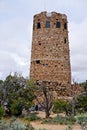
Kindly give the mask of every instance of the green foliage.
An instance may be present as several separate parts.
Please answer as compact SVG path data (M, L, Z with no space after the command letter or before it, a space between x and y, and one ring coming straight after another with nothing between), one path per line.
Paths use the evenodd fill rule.
M26 126L26 130L36 130L30 123L27 128Z
M87 95L87 79L86 81L80 84L83 89L84 93L85 91L86 97Z
M41 123L46 124L55 124L53 123L60 124L66 124L64 125L70 124L74 124L76 121L77 120L73 117L72 116L68 117L67 116L65 117L61 116L57 116L52 119L53 118L51 118L43 120L43 122Z
M56 116L55 118L54 116L53 122L55 122L61 124L65 123L66 120L62 117L60 116Z
M31 107L33 103L32 102L35 97L34 92L35 85L30 81L29 80L24 78L22 75L15 73L14 76L10 75L9 74L6 78L4 82L3 80L3 84L0 90L0 96L3 102L7 102L6 101L8 102L8 107L10 111L10 114L13 115L21 115L23 107L24 108L27 110L30 108L28 107ZM1 83L2 85L2 82Z
M52 119L48 118L46 119L45 119L40 123L43 124L51 124L53 122Z
M14 129L12 130L18 130L23 129L21 130L26 130L26 126L24 124L20 124L20 123L16 121L12 123L10 127Z
M4 121L5 120L0 120L0 130L36 130L32 127L33 126L29 124L28 126L24 124L22 124L18 122L15 120L16 121L11 121L9 124Z
M37 113L33 113L29 114L29 116L25 117L26 120L31 121L39 120L40 118L35 114Z
M16 116L21 115L22 111L22 106L20 102L16 100L13 100L13 101L10 106L10 108L11 114Z
M9 126L3 119L1 120L0 121L0 130L9 130Z
M69 126L65 129L68 130L73 130L72 126L71 125L67 125Z
M65 112L67 114L65 115L70 115L71 113L71 104L63 100L56 100L54 103L53 112L59 114L57 113Z
M78 112L87 112L87 96L85 95L81 95L77 97L77 101L76 104L77 104L76 108Z
M75 119L74 117L70 116L66 117L68 116L64 117L60 116L55 116L57 117L54 117L53 121L60 124L74 124L76 120Z
M2 106L0 106L0 119L4 116L5 112L4 107Z
M76 116L76 120L78 124L79 122L80 126L81 124L82 130L87 130L87 113L83 113L85 114L80 114Z
M60 113L64 111L64 106L65 108L67 103L65 101L61 100L56 100L54 103L54 105L53 112L58 113Z

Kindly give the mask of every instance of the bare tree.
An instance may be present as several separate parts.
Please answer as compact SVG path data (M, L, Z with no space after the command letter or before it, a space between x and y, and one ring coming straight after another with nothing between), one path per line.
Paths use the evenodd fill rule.
M76 98L78 94L79 96L79 92L78 88L80 88L80 87L77 82L76 83L74 79L73 82L71 91L72 93L72 116L75 116L76 112L75 113L76 103Z
M50 115L50 112L52 108L53 104L53 96L52 91L48 88L50 87L45 84L48 82L44 81L40 84L39 89L39 91L37 95L37 100L40 105L45 109L46 117L47 119ZM40 99L41 97L42 99ZM42 102L40 101L42 100ZM40 97L40 98L39 99L39 97Z

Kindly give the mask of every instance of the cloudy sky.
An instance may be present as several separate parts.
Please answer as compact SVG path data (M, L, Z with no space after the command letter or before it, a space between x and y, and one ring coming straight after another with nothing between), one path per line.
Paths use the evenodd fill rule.
M69 34L70 49L71 61L72 75L72 79L75 79L76 82L81 82L86 80L87 78L87 35L87 29L86 31L87 25L87 0L38 0L0 0L0 79L5 79L6 76L12 72L15 72L22 73L25 77L29 76L30 60L31 49L32 37L32 31L33 15L34 15L41 12L46 10L48 12L54 11L65 14L68 16Z

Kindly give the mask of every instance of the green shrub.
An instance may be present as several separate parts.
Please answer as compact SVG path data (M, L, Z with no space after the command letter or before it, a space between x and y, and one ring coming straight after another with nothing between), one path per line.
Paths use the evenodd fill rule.
M46 119L42 121L42 124L55 124L53 123L62 124L66 124L64 125L71 124L72 125L73 124L77 121L76 120L74 117L70 116L69 117L67 116L65 117L61 116L57 116L55 117L52 119L53 118Z
M66 107L67 104L68 103L62 100L59 100L59 99L54 102L53 112L58 113L59 113L63 112L65 107Z
M63 100L58 99L58 101L57 99L54 103L53 112L59 114L57 113L65 112L67 116L71 115L72 111L72 107L70 103Z
M65 123L64 122L64 118L61 117L61 116L57 116L53 118L53 122L61 124Z
M57 116L53 118L53 122L55 122L61 124L67 124L65 125L70 124L74 124L76 120L74 117L70 116L66 117L68 116L64 117L60 116Z
M65 129L68 130L73 130L72 126L71 125L67 125L69 126Z
M2 119L1 121L0 119L0 130L9 130L10 128L8 124Z
M32 121L40 119L35 113L33 113L28 116L24 118L27 120Z
M82 114L78 115L76 117L77 124L78 122L81 126L82 128L82 130L87 130L87 113Z
M20 123L16 121L12 123L10 127L14 129L12 130L18 130L23 129L21 130L26 130L26 126L24 124L20 124Z
M13 100L12 104L11 102L10 110L12 115L18 116L22 114L22 107L19 101L17 100Z
M31 124L27 124L29 125L26 125L26 130L36 130Z
M42 124L51 124L52 122L52 120L50 119L44 119L42 122Z
M0 120L0 130L36 130L32 127L33 126L29 124L28 126L24 124L18 123L20 122L14 121L10 122L9 124L4 121L5 120Z
M2 106L0 106L0 119L4 116L5 112L4 107Z
M87 95L81 95L77 97L77 101L76 103L77 105L76 104L77 110L77 112L84 113L82 112L87 112Z

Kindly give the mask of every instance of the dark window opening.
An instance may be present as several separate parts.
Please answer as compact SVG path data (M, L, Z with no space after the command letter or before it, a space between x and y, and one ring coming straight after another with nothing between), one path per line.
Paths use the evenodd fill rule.
M56 22L56 28L60 28L61 25L60 22Z
M68 81L67 83L69 84L71 82Z
M41 25L39 21L37 24L37 29L40 29L41 27Z
M39 44L40 45L41 45L40 41Z
M64 38L64 43L66 43L66 38Z
M46 21L46 28L50 28L50 22L48 21Z
M36 63L39 64L40 64L40 60L36 60Z
M39 80L37 80L36 83L36 85L39 85Z
M47 83L50 84L50 82Z
M64 23L64 29L67 29L67 23Z
M37 20L40 21L40 19Z

